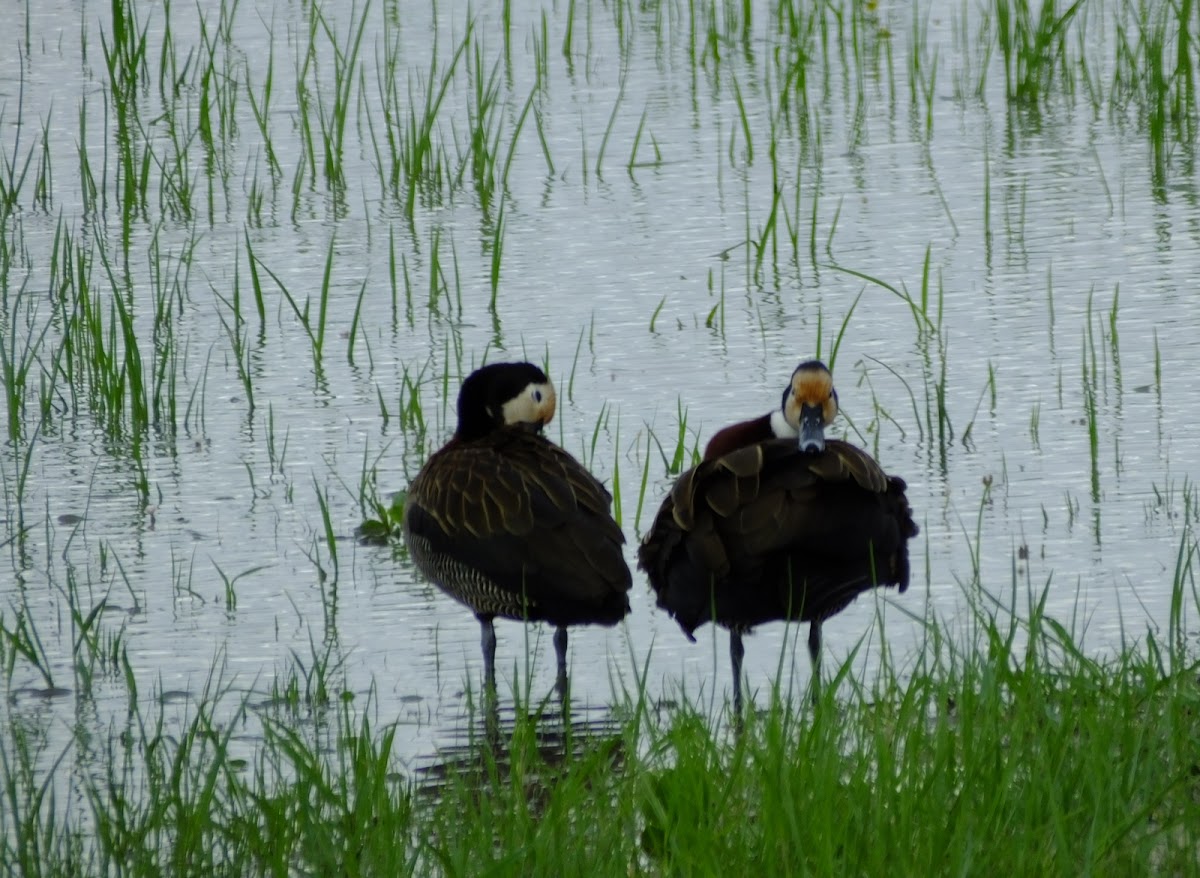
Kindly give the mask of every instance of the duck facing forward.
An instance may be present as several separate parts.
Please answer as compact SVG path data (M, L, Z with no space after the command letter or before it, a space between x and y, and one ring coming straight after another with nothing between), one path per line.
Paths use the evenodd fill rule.
M800 363L783 393L780 409L759 418L726 427L711 437L701 463L678 478L638 551L638 566L646 571L660 607L668 611L691 640L694 630L709 620L729 629L734 681L734 710L741 715L742 637L758 624L779 620L810 622L808 647L817 681L822 622L841 611L859 594L877 586L895 586L903 593L910 581L907 541L918 533L901 478L887 475L867 453L846 442L824 438L824 431L839 411L831 373L823 363L815 360Z
M495 618L547 622L556 627L554 641L558 664L557 689L565 697L567 626L582 624L616 625L628 612L631 574L623 555L624 535L610 513L611 496L601 483L568 453L544 437L541 431L555 414L555 388L542 370L530 363L498 363L482 367L466 377L458 396L456 433L446 445L430 457L410 485L403 520L403 531L412 559L423 576L474 612L481 623L485 683L495 695Z

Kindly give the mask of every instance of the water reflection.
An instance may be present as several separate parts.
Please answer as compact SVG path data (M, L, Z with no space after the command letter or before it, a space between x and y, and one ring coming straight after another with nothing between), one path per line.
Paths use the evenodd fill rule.
M531 710L519 705L492 700L489 708L461 713L439 736L440 743L435 752L416 761L413 771L417 791L436 799L449 783L482 789L491 784L508 782L517 766L530 797L552 786L558 774L573 760L585 754L599 754L617 764L622 760L625 743L623 724L609 709L575 705L567 706L554 698Z

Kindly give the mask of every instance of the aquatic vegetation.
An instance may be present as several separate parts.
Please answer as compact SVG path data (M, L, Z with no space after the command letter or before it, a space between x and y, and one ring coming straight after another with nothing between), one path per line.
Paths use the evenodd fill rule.
M116 3L64 18L18 3L0 65L0 550L0 697L0 873L29 875L511 871L701 872L713 859L790 871L967 871L983 862L1026 872L1195 871L1194 705L1196 453L1185 440L1197 364L1188 296L1196 274L1199 9L1194 0L929 4L731 2L423 4ZM821 355L854 385L842 435L906 476L923 535L907 600L859 607L836 638L831 685L814 711L792 629L767 626L747 656L759 688L742 739L729 735L714 644L666 644L644 582L635 581L627 627L573 647L574 695L606 717L603 735L566 747L539 708L550 688L538 635L515 625L501 684L512 717L503 754L478 753L430 792L411 767L472 721L475 640L416 577L396 534L412 476L453 429L455 390L473 367L529 351L563 389L556 439L597 473L629 542L717 426L737 418L781 364Z
M953 873L982 859L1021 871L1134 869L1149 862L1186 873L1195 866L1198 809L1193 754L1200 705L1193 681L1197 668L1177 640L1151 638L1117 656L1098 661L1082 652L1068 627L1042 612L1047 592L1035 590L1027 622L1004 603L975 602L966 644L935 620L926 621L927 646L913 667L884 662L873 677L859 679L846 665L835 671L847 694L811 704L777 680L738 734L682 693L667 704L650 700L642 678L616 690L617 719L554 729L535 705L520 701L498 748L478 739L406 773L398 764L397 724L372 720L374 695L361 702L344 689L344 665L334 650L314 644L282 667L268 697L238 692L221 665L181 708L167 691L150 708L133 701L120 735L94 752L96 768L73 779L85 802L82 820L58 817L51 772L66 754L44 760L49 743L37 718L23 715L0 747L3 874L209 874L220 871L269 876L299 869L411 874L488 868L503 874L587 874L644 869L703 871L712 863L748 868ZM235 732L252 715L263 726L250 755ZM1179 601L1196 600L1177 578ZM580 820L601 807L606 820Z

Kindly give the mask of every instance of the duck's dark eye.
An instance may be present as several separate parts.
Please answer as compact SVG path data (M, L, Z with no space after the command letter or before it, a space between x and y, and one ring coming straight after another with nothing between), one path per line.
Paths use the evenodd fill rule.
M533 398L535 402L540 403L542 400L542 392L539 390L533 390Z

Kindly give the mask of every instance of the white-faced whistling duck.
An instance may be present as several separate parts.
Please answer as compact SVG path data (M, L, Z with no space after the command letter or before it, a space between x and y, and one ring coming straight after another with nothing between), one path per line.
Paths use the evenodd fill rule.
M624 535L610 513L611 497L605 487L568 453L544 437L541 430L555 414L555 388L542 370L529 363L496 363L480 368L465 379L458 398L456 431L452 439L427 461L409 487L402 529L414 564L425 577L474 612L481 623L485 683L495 695L495 618L548 622L556 627L554 639L558 663L557 691L566 696L567 626L581 624L616 625L629 611L630 571L623 555Z
M822 621L841 611L859 594L875 586L897 586L902 593L910 583L907 540L917 534L902 479L887 475L869 455L846 442L824 438L824 430L839 410L830 372L820 361L806 361L796 368L776 412L720 430L709 440L702 463L681 475L664 501L638 553L640 567L646 571L659 605L674 617L691 640L695 629L710 620L729 629L736 715L741 715L742 636L758 624L776 620L808 621L814 685L818 682Z

